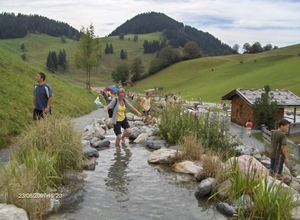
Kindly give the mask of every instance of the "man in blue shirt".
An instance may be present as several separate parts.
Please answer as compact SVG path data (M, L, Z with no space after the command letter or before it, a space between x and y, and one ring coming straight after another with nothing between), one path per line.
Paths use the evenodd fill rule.
M44 114L51 114L52 91L52 90L49 84L47 84L44 82L46 78L46 75L41 72L37 74L36 79L37 83L34 87L34 94L33 105L34 103L33 110L33 120L39 120L39 119L44 117Z

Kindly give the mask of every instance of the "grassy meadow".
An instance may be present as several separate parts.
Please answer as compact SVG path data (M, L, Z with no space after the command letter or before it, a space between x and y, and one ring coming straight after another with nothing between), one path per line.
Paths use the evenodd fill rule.
M163 92L166 93L172 92L177 94L180 93L184 98L189 100L193 99L196 100L200 96L204 102L219 102L222 96L237 88L249 89L252 88L258 89L268 85L273 89L287 89L299 96L300 96L300 77L299 79L300 57L298 54L300 50L300 44L297 45L258 54L250 54L209 57L186 61L181 62L171 66L163 70L158 73L139 82L132 89L139 91L157 87L164 87Z

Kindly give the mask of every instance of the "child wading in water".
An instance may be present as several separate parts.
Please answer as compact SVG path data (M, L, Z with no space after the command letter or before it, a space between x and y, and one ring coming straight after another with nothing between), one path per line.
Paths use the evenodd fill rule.
M150 91L147 91L146 93L146 97L144 98L143 99L140 104L142 108L143 112L145 116L145 119L144 117L143 122L147 125L149 125L151 122L151 118L152 118L150 114L151 102L151 97L152 95Z

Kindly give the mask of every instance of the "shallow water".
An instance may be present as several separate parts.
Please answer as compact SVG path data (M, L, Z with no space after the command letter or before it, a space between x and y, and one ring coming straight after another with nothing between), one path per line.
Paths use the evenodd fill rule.
M127 144L119 149L116 149L113 142L110 148L100 151L100 156L97 160L98 164L95 171L83 171L87 175L82 195L80 195L77 201L71 204L62 206L57 213L52 215L49 219L83 219L132 220L140 219L142 220L171 219L199 219L203 220L214 219L226 219L223 215L219 214L215 209L213 204L207 203L206 199L202 201L198 201L194 196L194 192L198 185L191 175L174 173L170 170L169 166L156 166L148 164L147 159L151 151L137 144ZM108 139L115 140L112 134Z

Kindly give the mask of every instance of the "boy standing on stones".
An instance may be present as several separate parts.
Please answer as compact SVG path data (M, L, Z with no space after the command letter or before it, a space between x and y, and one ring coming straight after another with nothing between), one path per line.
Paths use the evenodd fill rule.
M283 162L287 163L285 164L289 163L289 157L287 151L287 140L285 132L287 132L288 131L290 122L285 119L283 119L279 121L278 129L273 132L271 138L271 146L272 146L270 170L270 176L275 177L276 175L277 179L282 179Z

